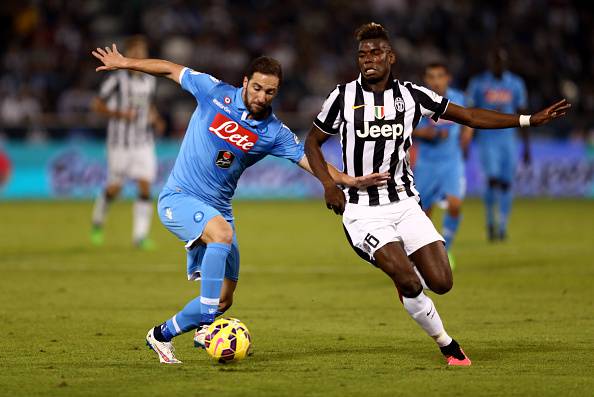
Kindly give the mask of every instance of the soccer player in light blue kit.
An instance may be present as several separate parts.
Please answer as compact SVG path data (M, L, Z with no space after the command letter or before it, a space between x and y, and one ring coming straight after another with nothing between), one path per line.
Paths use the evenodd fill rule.
M515 175L517 160L517 140L515 134L515 129L483 130L477 129L477 139L480 159L487 184L484 195L484 200L486 208L486 224L489 241L506 240L508 221L512 204L512 181ZM507 113L525 113L527 106L527 97L525 85L521 78L505 69L507 56L503 49L497 49L488 55L489 70L471 79L467 91L467 98L469 105ZM527 164L530 160L527 129L523 129L522 134L524 141L523 159Z
M192 116L172 172L159 198L158 213L163 224L184 243L187 251L187 273L190 280L201 279L200 296L192 300L179 312L165 322L149 330L146 340L148 345L158 354L160 362L170 364L181 363L174 355L172 340L175 336L198 328L194 339L196 344L203 347L206 327L231 306L239 274L239 252L235 233L231 202L238 180L245 169L268 155L287 158L311 173L303 147L293 133L273 115L270 105L277 93L282 77L281 67L277 60L267 57L256 58L250 65L243 80L243 87L237 88L220 81L213 77L164 60L124 58L113 44L112 48L98 49L92 54L103 63L97 70L130 69L172 79L195 96L198 106ZM355 178L339 172L329 165L328 169L337 184L361 187L384 184L389 175L377 173Z
M472 137L472 128L455 123L445 119L440 119L436 122L428 118L422 118L413 134L417 139L417 157L414 171L415 183L420 195L422 208L430 217L433 206L444 199L447 207L443 220L442 233L450 261L450 266L454 269L455 263L451 249L461 218L461 207L465 192L465 174L463 152ZM436 62L425 66L424 80L428 88L442 96L449 98L451 102L462 106L466 106L464 93L450 87L451 76L445 64Z

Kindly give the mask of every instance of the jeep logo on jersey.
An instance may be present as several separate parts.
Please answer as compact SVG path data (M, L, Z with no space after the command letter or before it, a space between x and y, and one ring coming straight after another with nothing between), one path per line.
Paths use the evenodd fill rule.
M357 137L366 140L383 140L381 139L395 140L403 135L404 129L403 125L400 123L396 123L395 120L386 120L380 121L371 122L367 121L363 122L363 128L355 131Z
M209 130L220 138L227 141L241 150L246 153L250 151L258 140L258 135L240 126L236 121L232 120L221 114L218 112L209 128Z
M231 151L227 151L221 150L220 152L219 150L215 164L219 167L225 169L229 168L233 162L235 156Z

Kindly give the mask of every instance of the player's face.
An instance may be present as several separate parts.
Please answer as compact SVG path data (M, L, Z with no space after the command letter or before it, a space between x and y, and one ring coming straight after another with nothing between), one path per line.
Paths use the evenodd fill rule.
M358 55L358 63L359 69L364 79L369 82L372 83L380 81L386 77L386 75L390 73L392 64L395 62L395 56L388 42L382 39L371 39L362 41L359 44Z
M499 77L503 73L506 68L507 59L507 55L504 50L498 49L500 50L496 50L489 54L488 61L488 66L492 73Z
M450 83L451 77L445 68L441 67L431 67L425 70L424 80L426 84L430 89L443 96L445 93Z
M138 42L131 46L130 47L126 52L126 56L132 58L134 58L143 59L148 57L148 49L146 45L142 43Z
M266 115L271 104L278 92L280 82L278 77L274 75L264 74L259 72L255 72L250 79L244 76L243 87L243 100L246 107L254 118L262 117Z

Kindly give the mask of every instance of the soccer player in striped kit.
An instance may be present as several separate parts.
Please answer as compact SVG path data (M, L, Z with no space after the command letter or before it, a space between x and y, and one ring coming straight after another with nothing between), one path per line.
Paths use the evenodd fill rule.
M564 115L570 106L563 100L531 116L507 114L476 108L464 108L428 89L414 84L393 79L390 69L396 60L387 32L380 24L370 23L362 26L355 32L358 43L357 61L360 73L357 79L346 84L340 84L330 93L312 127L306 141L305 148L312 170L324 186L327 207L343 217L343 225L349 242L359 255L385 272L394 281L405 309L424 331L435 340L449 365L468 366L471 362L454 339L449 336L432 301L423 291L425 286L437 294L447 293L453 286L452 274L442 237L418 204L419 199L409 161L408 150L412 144L411 134L423 116L437 121L442 118L475 128L505 128L543 124ZM390 172L390 178L386 186L361 189L350 187L342 189L338 188L327 171L327 164L321 151L321 145L333 134L341 138L344 172L352 176L373 172Z
M239 276L240 258L231 201L239 179L245 169L269 155L288 159L311 173L303 147L292 131L273 114L271 104L278 92L282 78L282 70L279 62L269 57L259 57L252 61L244 76L242 87L234 87L211 76L168 61L156 59L132 59L121 56L114 45L93 51L93 55L103 63L97 70L129 69L169 78L196 97L197 107L191 118L174 167L159 197L158 209L161 222L185 244L187 252L187 275L190 280L201 280L200 295L186 304L184 308L164 322L149 330L146 339L148 345L158 354L160 362L168 364L181 363L174 355L172 338L197 328L194 339L197 346L203 346L206 329L216 317L230 308ZM376 173L355 178L342 173L329 165L328 170L335 182L359 188L385 184L386 174Z
M472 138L473 129L442 118L436 122L428 118L422 118L413 133L416 140L417 156L414 168L415 182L421 198L422 209L430 216L433 207L436 203L444 201L446 206L446 211L443 218L442 233L451 266L454 270L455 264L451 248L460 223L462 202L465 194L465 171L463 153ZM424 68L424 81L428 88L440 95L459 105L465 105L465 97L463 92L450 87L451 76L446 65L442 63L431 63Z
M140 248L149 249L153 247L153 243L148 237L153 210L153 203L151 197L151 186L155 181L157 170L157 163L154 140L154 130L161 135L166 125L159 115L153 103L156 84L155 77L134 71L120 70L110 74L101 85L99 96L93 101L93 109L98 113L109 118L107 133L107 152L108 172L106 186L95 200L92 216L91 240L96 246L104 243L103 227L110 203L117 197L127 177L137 182L138 196L133 206L133 243ZM126 39L126 55L132 58L146 58L148 54L147 40L142 36L137 35Z

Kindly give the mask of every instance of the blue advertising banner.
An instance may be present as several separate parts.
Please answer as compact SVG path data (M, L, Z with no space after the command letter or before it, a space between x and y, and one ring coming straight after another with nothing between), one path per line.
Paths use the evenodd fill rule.
M105 147L103 143L88 141L81 142L30 144L19 142L6 142L0 146L0 199L10 200L27 199L86 199L94 197L104 185L106 177ZM521 196L584 197L594 197L594 150L581 142L559 141L535 141L532 146L532 162L529 166L519 165L514 187L516 194ZM317 180L287 160L269 157L245 171L239 184L235 198L259 199L320 197L323 191ZM158 179L153 191L157 194L167 177L176 157L179 146L178 141L161 141L157 143L158 165ZM475 148L471 148L470 156L467 162L467 187L469 196L481 195L484 183ZM332 138L324 146L325 155L334 164L341 168L341 152L338 140ZM129 182L122 193L127 197L134 196L135 186Z

